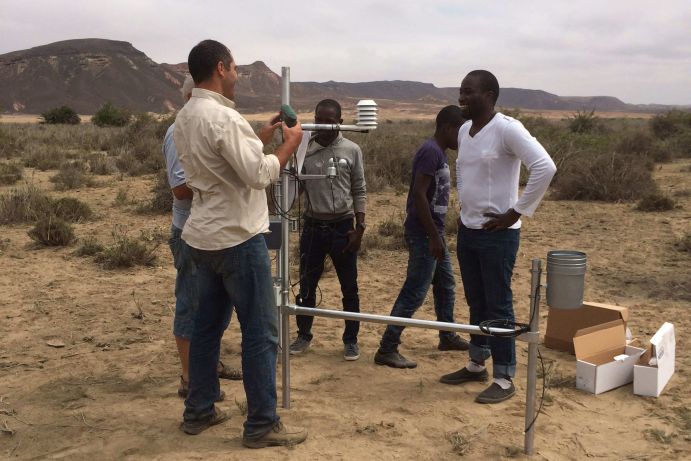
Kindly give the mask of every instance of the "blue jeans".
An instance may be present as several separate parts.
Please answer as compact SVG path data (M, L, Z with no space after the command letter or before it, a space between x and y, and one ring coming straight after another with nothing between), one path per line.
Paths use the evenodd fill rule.
M512 300L511 279L519 245L520 229L508 229L496 231L470 229L460 224L457 243L457 252L466 299L470 310L470 323L475 326L486 320L506 319L514 322L514 313ZM478 363L482 363L491 356L493 361L493 377L498 378L508 378L515 376L515 338L501 338L493 336L471 335L470 348L470 359Z
M433 286L434 307L438 321L454 323L455 282L449 254L445 244L443 257L442 261L437 261L429 251L429 238L426 234L406 232L405 238L409 253L407 272L407 277L391 311L391 316L411 318L424 301L430 286ZM400 338L405 326L388 325L380 342L380 351L384 353L395 352L401 342ZM439 337L453 336L452 332L439 331Z
M328 223L306 222L300 240L300 292L296 304L306 307L315 307L316 303L317 286L324 269L324 262L327 255L331 258L341 286L343 310L349 312L359 312L359 300L357 278L357 252L343 252L348 242L348 232L353 229L353 220L350 218L336 223ZM298 336L310 341L313 336L311 332L313 321L313 316L298 315L296 321L298 328ZM345 344L356 344L359 330L359 321L345 321L345 328L342 339Z
M276 367L278 336L278 319L274 296L269 255L263 235L257 235L239 245L221 250L209 251L190 248L193 259L198 266L199 306L190 346L189 394L185 402L184 421L204 420L212 416L214 411L214 402L220 391L216 367L219 359L220 345L225 323L229 317L234 306L241 326L243 383L247 399L248 409L243 436L250 439L259 438L272 429L279 419L276 413Z
M173 324L173 333L175 337L190 340L193 330L195 316L198 309L197 269L190 253L190 248L181 237L182 229L172 225L171 228L171 235L168 243L173 257L174 266L176 270L175 293L176 302L174 319Z

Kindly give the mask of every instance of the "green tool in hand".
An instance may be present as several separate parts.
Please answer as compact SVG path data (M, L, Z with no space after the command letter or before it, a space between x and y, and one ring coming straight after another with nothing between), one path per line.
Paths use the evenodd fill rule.
M293 128L297 123L297 116L294 110L287 104L283 104L281 107L281 118L285 123L288 127Z

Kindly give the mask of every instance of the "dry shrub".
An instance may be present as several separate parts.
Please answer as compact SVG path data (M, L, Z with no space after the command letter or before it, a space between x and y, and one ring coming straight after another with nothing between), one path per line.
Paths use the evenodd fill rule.
M13 185L22 178L23 172L23 166L18 163L15 162L11 163L0 163L0 185Z
M160 170L156 176L154 183L151 189L153 195L152 199L146 202L145 204L138 208L138 212L143 213L156 213L161 214L166 213L170 213L173 205L173 195L168 182L167 174L165 170Z
M70 244L75 238L73 229L71 224L61 219L54 216L49 216L39 219L34 228L27 233L31 239L41 244L48 246L65 246Z
M81 240L81 244L77 249L74 254L77 256L94 256L100 253L104 250L104 246L93 236L89 236Z
M160 244L149 241L141 237L137 239L129 237L125 228L120 226L116 226L112 233L113 243L102 250L96 257L96 262L100 263L105 269L127 268L139 265L146 266L152 266L156 260L155 252Z
M26 167L35 168L42 171L57 169L62 165L66 157L65 152L60 150L50 149L50 150L39 145L32 145L28 150L24 159L24 164Z
M64 197L53 201L53 213L57 216L69 222L81 222L86 221L92 218L94 214L89 205L75 198L69 197Z
M50 215L52 208L52 201L45 193L33 185L29 185L16 188L0 196L0 224L9 224L35 221L42 217Z
M561 172L553 186L555 198L565 200L590 200L612 202L633 200L638 199L657 190L648 165L640 156L628 156L616 153L609 154L593 154L584 156L572 162L567 170Z
M677 243L676 246L678 250L683 252L690 253L691 255L691 232L688 232L680 238Z
M91 153L88 157L88 161L89 169L92 174L101 175L110 175L114 170L114 166L108 158L104 153Z
M406 246L404 234L405 230L404 228L405 214L403 213L391 214L386 220L381 222L377 228L377 234L379 238L375 239L372 243L376 243L378 248L383 249L396 250L405 249Z
M451 443L453 452L460 456L465 456L469 451L471 442L471 438L464 434L458 431L454 431L446 433L447 440Z
M87 167L85 163L80 161L64 162L57 174L50 178L50 181L54 183L57 190L64 190L75 189L83 187L91 187L95 185L95 181L87 172Z
M645 196L639 201L635 210L649 212L664 211L673 210L676 204L674 200L663 193L658 191L656 191Z
M0 158L11 158L20 154L24 147L24 139L21 137L16 135L3 127L0 127Z

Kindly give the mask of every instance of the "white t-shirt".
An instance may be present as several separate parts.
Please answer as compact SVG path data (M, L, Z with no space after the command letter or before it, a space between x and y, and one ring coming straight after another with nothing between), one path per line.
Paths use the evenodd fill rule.
M483 215L488 212L502 214L512 208L522 215L532 216L548 187L556 171L556 166L541 144L529 133L519 121L497 112L492 120L471 138L469 132L473 121L468 121L460 128L458 138L458 157L456 163L458 197L461 208L461 221L466 227L480 230L488 218ZM528 168L529 174L528 182L520 198L518 196L519 178L521 161ZM520 218L511 228L521 228Z
M187 184L194 192L191 213L184 226L182 236L186 243L195 248L205 250L218 250L236 246L269 229L268 209L264 188L280 176L280 164L276 155L263 155L263 145L248 123L234 108L234 103L218 93L194 87L190 99L177 115L173 136L180 160L187 178Z

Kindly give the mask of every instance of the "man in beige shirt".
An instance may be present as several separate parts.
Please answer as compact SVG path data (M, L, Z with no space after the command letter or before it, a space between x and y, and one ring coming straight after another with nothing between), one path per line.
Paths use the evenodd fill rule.
M188 58L188 66L195 83L191 99L177 115L173 137L188 183L194 194L190 216L184 226L182 237L188 245L198 269L199 306L190 346L189 388L181 429L188 434L196 434L227 419L227 415L213 405L220 392L216 369L224 326L234 306L241 325L243 381L248 403L247 419L244 424L243 445L252 448L301 443L308 435L302 428L289 429L281 423L276 412L276 361L278 338L277 314L272 286L270 259L263 234L269 230L268 210L264 188L279 177L281 169L302 140L302 130L299 124L290 129L275 117L255 134L249 124L234 108L234 92L237 75L236 65L228 48L214 40L204 40L192 49ZM278 127L282 127L284 141L272 155L263 155L263 146L269 142Z

